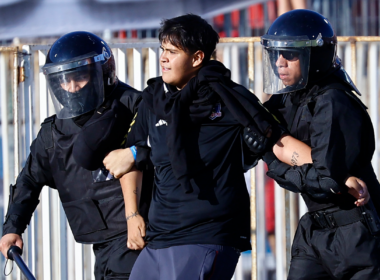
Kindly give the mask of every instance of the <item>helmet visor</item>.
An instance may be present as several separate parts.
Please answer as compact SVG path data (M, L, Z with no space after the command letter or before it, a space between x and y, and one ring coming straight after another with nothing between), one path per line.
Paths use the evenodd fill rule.
M267 47L263 46L263 58L264 92L268 94L281 94L296 91L305 88L307 84L310 58L310 47Z
M91 64L54 73L46 74L47 83L58 118L63 119L72 118L83 114L95 109L101 105L104 99L104 91L102 67L101 62L97 62Z

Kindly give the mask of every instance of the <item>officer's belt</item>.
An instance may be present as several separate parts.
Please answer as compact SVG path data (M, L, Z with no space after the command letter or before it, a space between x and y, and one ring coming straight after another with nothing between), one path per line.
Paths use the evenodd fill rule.
M315 222L323 228L334 228L354 223L359 221L363 219L361 208L357 207L359 208L354 208L350 210L341 210L343 209L336 210L336 207L334 210L330 209L323 210L311 212L309 213Z

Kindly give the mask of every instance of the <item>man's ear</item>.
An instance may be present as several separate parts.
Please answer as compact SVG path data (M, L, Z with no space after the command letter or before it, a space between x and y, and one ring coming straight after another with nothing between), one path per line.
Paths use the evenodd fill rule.
M205 56L203 51L199 50L193 54L193 67L197 67L201 65L203 61L204 57Z

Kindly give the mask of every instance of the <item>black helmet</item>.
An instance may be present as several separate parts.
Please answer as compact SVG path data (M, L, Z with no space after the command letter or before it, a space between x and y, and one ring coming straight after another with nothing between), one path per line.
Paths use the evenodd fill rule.
M329 69L334 66L336 59L336 49L337 39L329 21L325 17L313 11L300 9L285 13L276 19L265 35L261 37L261 43L263 47L264 73L264 92L271 94L285 93L299 90L305 88L307 84L317 80L324 76ZM290 72L287 63L291 66L298 68L298 71Z
M110 48L102 39L92 33L81 31L66 34L56 41L51 47L47 55L46 62L42 69L46 77L58 118L64 119L79 116L96 108L103 102L105 94L109 88L113 87L116 81L114 57Z

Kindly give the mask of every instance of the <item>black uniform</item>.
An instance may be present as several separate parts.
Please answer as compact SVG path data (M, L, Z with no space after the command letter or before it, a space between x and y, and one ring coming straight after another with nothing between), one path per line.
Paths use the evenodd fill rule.
M96 257L95 271L96 279L110 279L117 276L128 279L130 270L137 256L136 252L130 252L126 246L127 227L125 217L124 202L119 180L115 179L103 168L94 171L90 171L80 166L75 160L72 152L73 146L81 131L79 123L83 124L83 117L78 119L58 119L53 116L45 120L37 137L32 143L29 156L23 169L19 175L15 185L11 188L9 208L3 228L3 234L14 233L21 235L24 231L39 201L39 196L43 186L48 186L57 190L75 239L78 243L93 244ZM124 120L127 127L136 111L137 106L141 99L139 92L123 83L119 82L107 99L111 100L119 99L129 119ZM124 140L120 138L120 144ZM112 253L112 259L108 258Z
M305 143L311 147L313 163L292 167L280 162L271 155L267 155L265 159L269 166L268 175L285 188L293 190L300 190L310 212L304 215L300 221L292 247L292 260L288 279L380 279L380 239L371 235L368 224L364 221L361 210L355 206L353 197L347 193L345 182L349 176L355 176L362 179L367 184L372 200L380 214L380 186L372 167L371 162L375 147L373 128L365 107L348 86L342 83L331 75L317 85L298 92L272 96L265 106L273 112L277 111L287 124L291 135Z

